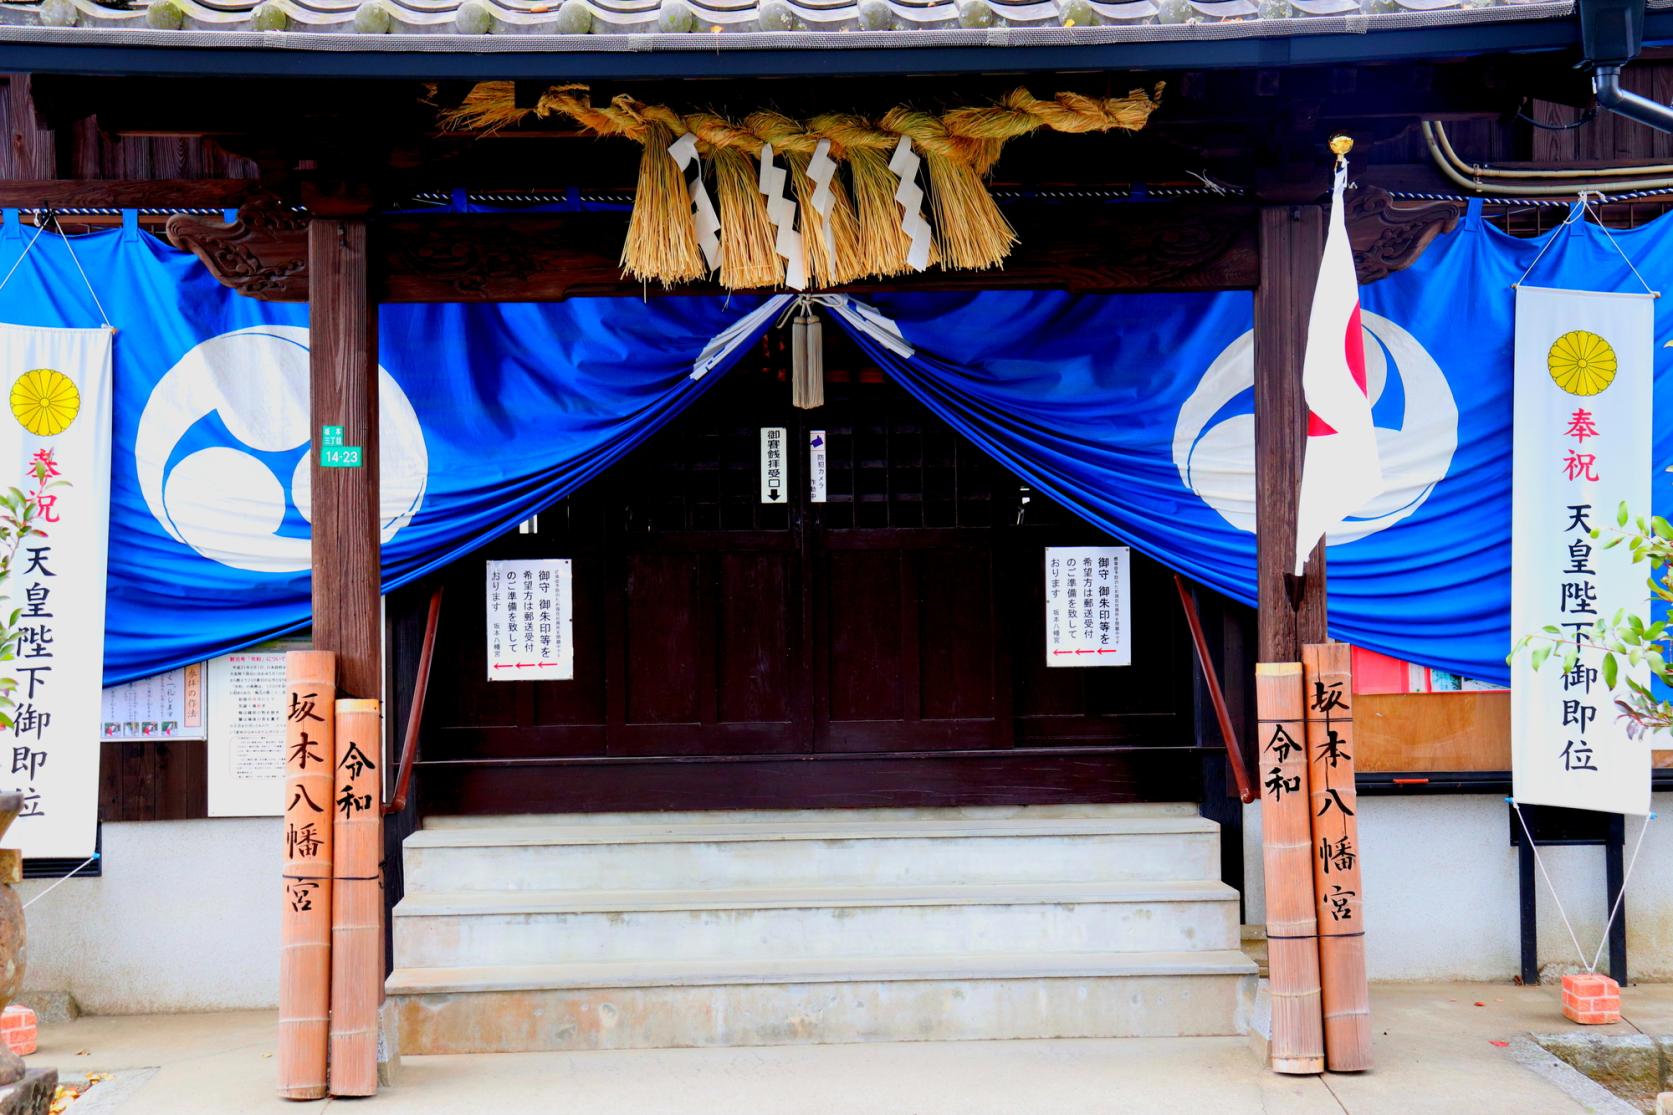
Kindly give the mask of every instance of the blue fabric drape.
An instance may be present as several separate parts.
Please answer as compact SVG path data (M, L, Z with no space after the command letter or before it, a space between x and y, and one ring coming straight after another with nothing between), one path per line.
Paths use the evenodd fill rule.
M1106 531L1197 581L1245 602L1254 602L1251 298L1247 292L1106 296L1000 290L976 294L878 293L864 300L905 339L896 345L852 315L830 314L911 395L1031 484ZM116 683L295 630L308 619L306 457L313 449L306 400L306 306L259 303L223 289L194 258L130 227L74 239L74 247L118 329L106 677ZM688 406L771 321L778 302L750 296L693 296L494 306L387 306L382 312L385 587L394 587L454 559L587 482ZM1417 662L1492 681L1507 677L1512 285L1542 247L1484 226L1476 210L1409 269L1363 289L1385 466L1409 484L1334 533L1330 554L1331 631L1338 637ZM0 296L0 319L24 324L91 325L99 315L61 240L45 236ZM1602 232L1582 222L1559 230L1530 282L1594 289L1636 289L1635 279ZM1661 284L1673 252L1673 220L1615 235L1651 282ZM0 229L0 274L11 268L33 230L9 218ZM1657 347L1656 414L1668 415L1673 372ZM1673 299L1657 302L1658 346L1673 336ZM1673 429L1657 423L1655 460L1673 457ZM1666 477L1656 474L1656 509L1666 515ZM690 377L702 353L708 375Z
M270 375L305 368L306 306L256 302L223 289L195 259L147 235L117 230L74 238L73 247L118 330L105 678L111 685L294 631L309 622L309 576L304 569L239 569L211 555L217 536L202 525L223 514L257 558L283 566L308 532L292 479L312 445L296 376ZM761 300L741 297L576 300L544 305L387 306L380 313L380 358L417 418L429 464L415 514L385 541L382 572L387 590L467 552L580 486L664 425L719 378L725 363L701 380L689 378L696 354ZM88 325L99 317L61 239L44 235L0 296L0 318L21 324ZM159 408L192 416L161 462L160 515L148 505L135 454L142 424L175 437L158 419ZM195 346L214 338L234 347L220 350L221 380L187 383L189 398L173 398L170 373ZM11 268L33 230L9 222L0 236L0 274ZM398 438L389 437L392 407L385 380L383 449L387 466ZM169 525L203 547L184 544Z

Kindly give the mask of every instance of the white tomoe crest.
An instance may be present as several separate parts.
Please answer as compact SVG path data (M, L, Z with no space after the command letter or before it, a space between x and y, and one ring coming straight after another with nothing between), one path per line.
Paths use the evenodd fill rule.
M1330 544L1347 544L1389 528L1414 513L1448 472L1457 445L1458 409L1447 379L1428 351L1408 332L1385 317L1362 310L1368 397L1375 407L1393 375L1402 386L1406 405L1399 428L1375 428L1384 479L1384 491L1333 526L1327 534ZM1182 482L1234 527L1252 533L1255 528L1254 416L1246 408L1215 421L1215 417L1235 399L1254 388L1253 332L1242 334L1215 358L1179 411L1173 442L1173 458Z
M135 442L135 463L140 489L148 509L170 536L205 557L230 567L260 573L294 573L310 567L310 540L303 532L279 533L289 507L294 506L302 519L311 522L309 475L313 432L310 428L308 329L300 326L262 325L218 335L193 347L156 384L141 415ZM379 367L380 541L387 543L417 514L426 493L429 463L423 432L410 401L388 372ZM213 416L220 420L209 441L175 460L177 448L190 431ZM288 476L258 454L285 454Z

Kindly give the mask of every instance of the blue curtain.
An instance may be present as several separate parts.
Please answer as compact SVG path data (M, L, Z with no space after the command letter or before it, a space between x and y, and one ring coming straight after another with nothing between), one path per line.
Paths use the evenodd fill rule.
M879 293L865 299L873 314L827 310L904 389L1030 484L1106 531L1194 580L1251 604L1254 599L1251 298L1247 292L1105 296L999 290L980 294ZM255 302L221 288L198 262L128 224L126 228L74 239L74 250L118 329L106 679L120 682L298 629L309 617L305 460L314 447L306 404L306 307ZM696 296L491 306L388 306L381 312L384 583L390 589L466 553L594 477L691 404L770 323L784 298ZM1414 267L1363 289L1377 425L1394 491L1332 533L1329 579L1332 634L1386 653L1491 681L1507 677L1511 286L1543 246L1484 227L1474 212L1456 233L1438 239ZM24 324L90 325L100 318L63 241L44 236L0 295L0 319ZM1599 230L1581 223L1559 230L1530 280L1552 286L1636 289L1630 270ZM1672 254L1673 221L1615 235L1653 283ZM10 218L0 228L0 275L13 266L32 231ZM1673 382L1658 346L1657 413L1665 413ZM1658 345L1673 337L1673 298L1658 301ZM1656 461L1669 461L1673 430L1657 425ZM1656 474L1656 509L1666 515L1666 476Z

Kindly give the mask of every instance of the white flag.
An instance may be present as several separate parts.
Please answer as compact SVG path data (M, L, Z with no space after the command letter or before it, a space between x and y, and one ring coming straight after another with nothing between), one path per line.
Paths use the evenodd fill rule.
M1383 480L1368 393L1357 279L1343 214L1346 162L1342 159L1336 171L1326 240L1311 312L1302 375L1309 420L1298 506L1295 571L1298 576L1316 543L1345 518L1374 500L1383 491Z

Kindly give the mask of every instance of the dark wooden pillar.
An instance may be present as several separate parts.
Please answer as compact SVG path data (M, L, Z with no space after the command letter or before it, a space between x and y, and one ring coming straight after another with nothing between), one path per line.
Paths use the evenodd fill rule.
M360 698L380 698L382 685L380 604L377 308L370 295L368 225L364 217L312 219L308 239L313 455L311 477L314 646L337 653L340 694ZM360 467L321 467L319 451L323 426L342 426L344 445L361 447Z
M1326 577L1323 542L1316 548L1301 586L1293 580L1297 496L1300 482L1307 413L1303 397L1301 376L1307 324L1324 241L1324 210L1317 205L1282 205L1263 207L1259 213L1259 281L1254 298L1255 421L1258 589L1259 598L1257 660L1269 662L1299 662L1302 643L1323 641L1326 636Z

